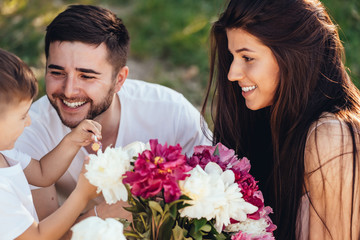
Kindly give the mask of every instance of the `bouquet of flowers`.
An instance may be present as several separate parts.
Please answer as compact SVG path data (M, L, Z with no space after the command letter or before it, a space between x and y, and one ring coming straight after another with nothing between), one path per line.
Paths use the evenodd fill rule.
M113 239L168 239L172 240L195 239L269 240L274 238L272 233L276 228L268 215L273 212L271 208L264 206L264 200L256 182L249 172L251 164L247 158L238 159L234 151L219 143L215 146L195 146L193 155L189 158L181 153L182 149L180 145L172 146L162 145L156 140L150 140L149 144L135 142L123 148L107 148L104 152L98 151L98 155L90 155L90 162L86 167L88 171L85 176L101 191L107 203L111 204L120 200L128 201L130 207L125 209L132 212L133 220L129 223L123 222L116 227L124 233L120 236L117 234ZM81 239L82 229L91 224L97 218L93 217L80 222L84 227L73 226L73 239ZM112 232L116 230L106 230Z

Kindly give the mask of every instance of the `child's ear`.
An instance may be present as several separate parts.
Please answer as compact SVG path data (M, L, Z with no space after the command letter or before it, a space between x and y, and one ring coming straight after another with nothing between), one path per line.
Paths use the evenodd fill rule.
M128 75L129 71L129 70L128 66L125 66L121 68L118 73L116 77L115 90L115 92L118 92L121 88L125 81Z

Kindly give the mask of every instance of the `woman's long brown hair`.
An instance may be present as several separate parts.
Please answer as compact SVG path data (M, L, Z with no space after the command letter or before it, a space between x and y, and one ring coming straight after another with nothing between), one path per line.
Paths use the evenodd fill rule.
M264 196L271 199L266 199L274 209L274 221L278 227L276 233L277 239L296 239L296 221L301 198L304 193L304 153L308 130L312 124L318 120L324 112L333 113L339 119L345 122L352 133L353 145L353 189L355 185L355 170L358 164L355 136L359 126L353 120L355 116L360 116L360 99L358 90L351 81L342 62L343 54L343 48L339 38L337 28L333 23L320 2L316 0L232 0L212 27L211 35L210 75L208 88L202 111L204 116L212 92L214 91L211 105L212 117L214 124L213 143L220 142L231 148L236 149L238 156L247 156L252 161L259 161L258 165L264 164L268 161L272 161L273 171L268 171L271 176L272 195ZM279 84L271 107L258 112L247 109L239 87L237 83L228 81L227 75L232 61L232 56L228 50L226 29L240 28L253 35L272 50L280 69ZM255 151L266 151L260 146L256 149L250 145L257 141L249 139L255 129L267 124L272 134L268 144L272 146L272 153L268 155L269 159L251 159Z

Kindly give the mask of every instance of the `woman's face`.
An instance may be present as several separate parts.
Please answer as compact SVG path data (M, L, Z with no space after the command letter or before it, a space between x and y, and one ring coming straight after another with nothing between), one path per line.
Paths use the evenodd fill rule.
M228 74L229 81L236 81L242 90L242 95L245 99L246 105L250 110L256 110L264 108L273 104L275 92L279 82L279 67L275 57L269 47L262 44L258 38L241 29L237 28L238 29L227 29L228 48L233 57L233 59Z

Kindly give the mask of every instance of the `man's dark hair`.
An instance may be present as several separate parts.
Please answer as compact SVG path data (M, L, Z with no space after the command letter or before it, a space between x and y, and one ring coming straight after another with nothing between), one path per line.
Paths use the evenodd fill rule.
M67 41L74 42L76 41L88 44L99 45L103 43L107 46L109 63L114 67L114 72L117 73L121 67L125 66L126 62L129 45L129 34L121 19L109 10L97 6L87 5L70 5L66 10L61 13L47 26L45 40L45 49L46 59L49 55L49 44L56 41Z

